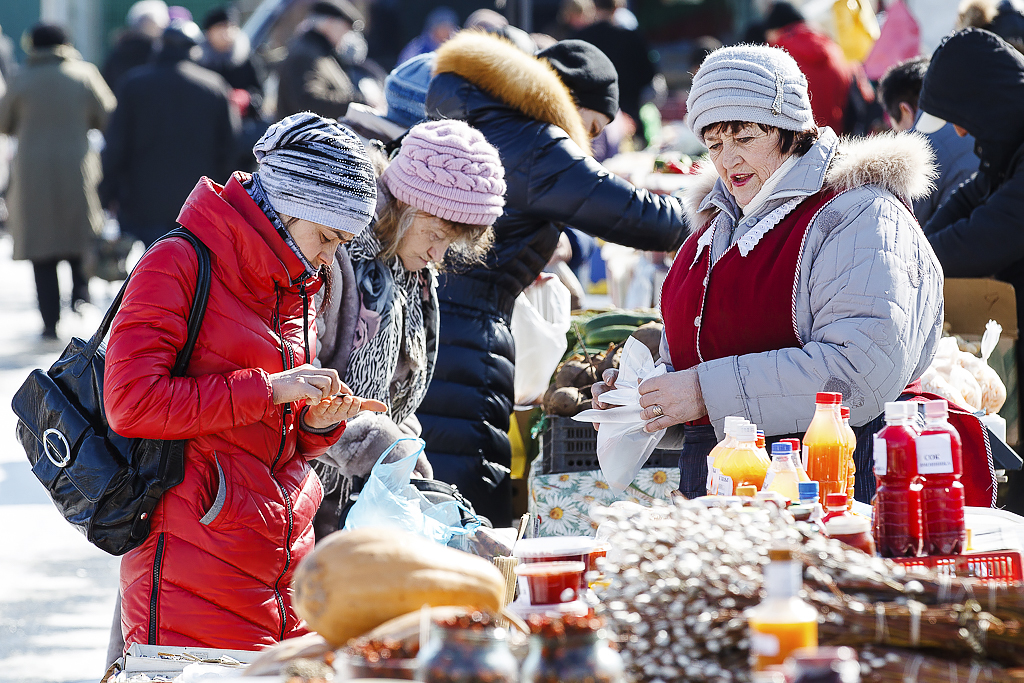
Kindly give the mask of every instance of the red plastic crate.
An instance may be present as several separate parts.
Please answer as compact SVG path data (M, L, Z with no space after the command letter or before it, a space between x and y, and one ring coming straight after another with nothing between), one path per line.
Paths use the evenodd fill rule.
M1011 583L1018 583L1024 581L1024 557L1020 551L998 551L994 552L971 553L955 556L931 556L908 558L891 558L908 568L920 567L934 568L940 573L954 575L960 577Z

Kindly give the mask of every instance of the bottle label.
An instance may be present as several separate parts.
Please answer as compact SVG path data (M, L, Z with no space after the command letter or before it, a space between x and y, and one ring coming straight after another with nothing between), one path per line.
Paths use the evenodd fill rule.
M878 476L885 476L887 473L887 452L886 441L881 436L875 435L873 439L874 465L874 474Z
M780 642L778 637L773 634L754 631L751 633L750 648L754 654L769 657L779 656L780 650Z
M709 455L707 458L707 470L706 489L710 495L713 490L715 468L713 466L714 456Z
M950 434L930 434L917 437L916 446L918 461L918 469L920 474L929 474L950 473L954 472Z
M733 481L731 477L723 474L720 471L716 473L716 495L727 496L733 495Z
M777 472L770 467L766 474L761 491L767 491L770 485L776 476Z
M809 447L805 443L802 447L802 451L801 455L803 468L806 472L808 470L809 454Z

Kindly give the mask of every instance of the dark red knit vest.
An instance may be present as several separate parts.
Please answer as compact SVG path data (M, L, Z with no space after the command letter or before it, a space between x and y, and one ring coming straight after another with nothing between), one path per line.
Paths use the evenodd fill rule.
M717 262L711 263L710 245L697 257L698 241L710 224L689 238L680 249L662 289L661 308L673 367L677 370L689 369L702 362L723 358L804 346L796 331L795 304L801 254L808 229L819 211L839 193L832 190L822 190L806 199L764 235L744 258L736 244L731 245ZM968 505L988 506L994 503L995 483L985 430L978 419L953 404L949 404L950 421L962 436L964 455L963 484ZM902 393L901 400L925 400L941 398L921 391L920 383L916 380ZM706 416L691 424L711 424Z
M662 290L661 306L673 367L677 370L689 369L701 362L732 356L803 347L797 334L794 316L800 256L807 231L814 217L837 193L830 190L823 190L807 198L762 237L746 256L741 256L738 245L732 244L717 262L711 263L711 248L707 247L697 258L698 241L710 224L687 240L678 252ZM706 416L694 424L711 424Z

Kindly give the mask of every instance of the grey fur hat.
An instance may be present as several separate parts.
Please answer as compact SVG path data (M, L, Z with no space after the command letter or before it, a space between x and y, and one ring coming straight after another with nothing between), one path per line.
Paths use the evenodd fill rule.
M698 137L708 125L729 121L739 121L765 124L781 129L797 131L812 130L815 126L809 98L807 80L794 59L784 50L774 47L751 45L740 45L721 48L708 55L695 75L687 103L687 124Z

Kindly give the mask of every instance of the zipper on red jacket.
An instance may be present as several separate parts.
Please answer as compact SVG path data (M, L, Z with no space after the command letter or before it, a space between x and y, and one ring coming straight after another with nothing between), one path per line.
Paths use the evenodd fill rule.
M157 645L157 639L156 635L157 627L157 610L162 561L165 538L164 533L160 533L158 539L153 566L150 605L148 637L148 644L153 645Z
M286 508L288 523L284 548L286 560L281 573L274 582L274 591L281 619L281 628L278 640L284 640L287 624L287 618L285 604L280 589L280 583L289 570L291 561L290 543L292 535L294 522L292 504L286 489L274 473L286 447L288 416L292 414L291 404L285 404L282 421L281 438L278 452L271 466L270 471L271 476L279 488ZM285 370L291 369L294 365L294 359L290 345L284 337L280 319L280 310L281 292L276 287L276 303L274 317L276 331L281 341L281 348L282 362Z

